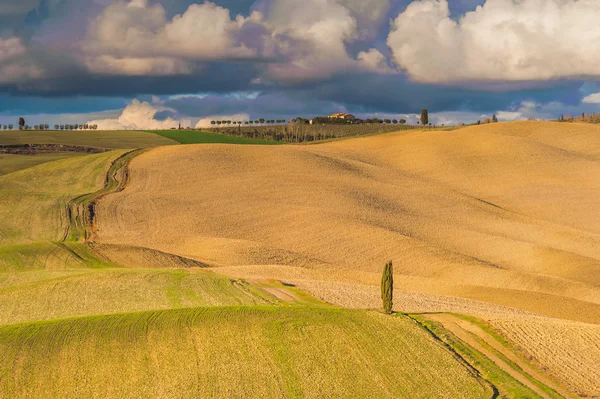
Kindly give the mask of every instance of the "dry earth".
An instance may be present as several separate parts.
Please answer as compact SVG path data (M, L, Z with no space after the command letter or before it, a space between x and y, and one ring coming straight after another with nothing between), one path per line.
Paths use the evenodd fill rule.
M581 378L569 386L587 395L597 395L599 362L576 366L572 374L561 365L575 363L577 357L599 356L600 348L593 344L575 346L552 357L564 339L576 339L584 325L597 337L600 307L600 130L597 126L535 122L519 122L466 128L450 132L414 131L308 146L184 146L156 148L132 161L130 184L123 192L109 196L99 203L97 242L149 248L220 267L223 273L252 278L275 278L299 285L321 299L350 306L376 307L379 276L386 259L394 259L397 285L412 311L455 311L511 321L500 325L510 340L520 344L521 324L540 315L589 323L581 324L558 321L562 335L544 336L546 350L531 345L531 355L560 379Z

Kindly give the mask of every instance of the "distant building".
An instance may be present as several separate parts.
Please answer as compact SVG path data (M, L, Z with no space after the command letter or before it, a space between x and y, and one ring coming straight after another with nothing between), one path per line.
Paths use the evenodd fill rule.
M333 119L354 120L357 118L354 115L346 113L334 113L336 114L329 115L328 118Z

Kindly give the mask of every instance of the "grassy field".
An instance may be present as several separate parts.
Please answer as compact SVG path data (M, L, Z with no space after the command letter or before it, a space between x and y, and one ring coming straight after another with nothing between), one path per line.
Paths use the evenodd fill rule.
M63 237L68 228L69 221L66 212L66 205L73 198L87 193L96 191L103 187L108 168L113 160L123 153L123 151L116 151L106 153L70 158L37 166L0 177L0 247L15 244L27 244L48 241L60 241Z
M182 144L215 144L219 143L224 144L244 144L267 145L273 145L280 144L274 141L254 139L241 137L237 137L223 134L212 133L190 130L165 130L163 131L150 131L150 132L164 137Z
M49 162L83 155L85 154L71 153L56 153L54 154L22 155L4 154L0 154L0 176Z
M206 271L195 269L128 269L124 268L72 269L58 271L42 270L25 273L0 273L0 325L78 316L190 307L211 306L262 305L276 303L275 298L262 294L244 281L237 281Z
M116 149L129 149L150 147L176 144L176 142L165 137L147 132L139 131L21 131L15 130L0 132L0 145L27 144L59 144Z
M0 396L13 398L50 397L90 398L159 397L163 398L216 397L322 398L327 397L362 398L492 398L492 389L465 368L446 350L406 317L395 318L364 311L287 307L244 307L161 311L94 317L0 327Z
M318 125L298 124L270 125L260 126L221 127L211 128L207 130L210 132L220 133L230 135L257 139L272 140L280 142L295 143L303 143L344 138L375 135L379 134L409 130L420 129L418 126L408 125L374 124L361 124L357 125L337 124Z

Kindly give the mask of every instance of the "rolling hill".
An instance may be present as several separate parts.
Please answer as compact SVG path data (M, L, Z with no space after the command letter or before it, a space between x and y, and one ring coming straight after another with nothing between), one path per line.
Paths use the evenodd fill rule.
M0 397L307 397L574 398L599 396L600 350L592 344L600 339L598 225L598 132L593 127L545 123L512 123L466 128L453 131L412 131L306 146L171 145L138 152L126 149L56 160L0 176ZM395 309L408 313L389 317L372 310L380 306L378 281L386 260L394 259L396 275Z
M397 309L410 312L451 311L483 317L527 357L532 358L574 392L589 396L600 396L597 384L599 350L586 344L575 345L567 352L560 350L566 340L577 341L584 330L588 337L600 337L600 158L600 129L594 126L536 122L516 122L464 128L452 131L410 131L309 146L250 147L200 146L158 147L132 161L128 188L106 198L99 203L97 239L101 243L137 246L171 253L212 265L218 272L241 278L274 278L297 285L323 300L348 307L378 307L378 287L381 269L387 259L394 259L398 292ZM538 329L523 329L541 319L547 333L542 340Z

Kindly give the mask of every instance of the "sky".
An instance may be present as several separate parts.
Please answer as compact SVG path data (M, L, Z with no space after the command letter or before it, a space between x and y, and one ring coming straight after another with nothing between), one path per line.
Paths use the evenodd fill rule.
M177 126L203 127L215 119L237 120L306 118L338 112L348 112L361 117L404 118L415 123L422 108L428 109L435 124L470 123L496 114L500 120L547 119L600 111L600 18L600 0L131 0L1 0L0 5L0 125L15 124L22 115L29 124L97 123L102 129L159 129Z

